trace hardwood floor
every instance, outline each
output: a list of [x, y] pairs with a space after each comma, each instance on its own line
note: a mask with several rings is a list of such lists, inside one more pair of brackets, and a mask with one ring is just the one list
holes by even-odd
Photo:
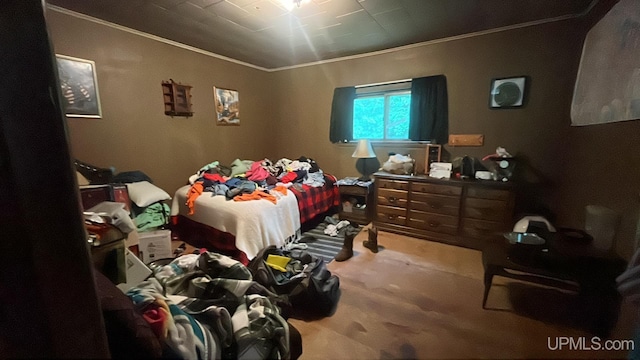
[[[341, 263], [333, 261], [327, 267], [341, 279], [341, 299], [333, 316], [307, 322], [294, 319], [289, 320], [301, 333], [303, 338], [303, 359], [372, 359], [517, 358], [628, 358], [628, 351], [574, 350], [564, 346], [562, 350], [553, 350], [561, 339], [570, 338], [577, 342], [583, 336], [588, 346], [594, 335], [581, 328], [581, 320], [590, 319], [590, 312], [577, 313], [573, 295], [550, 289], [496, 277], [487, 302], [488, 310], [483, 310], [481, 305], [483, 292], [481, 253], [477, 251], [393, 234], [380, 231], [378, 239], [380, 251], [375, 254], [361, 244], [368, 236], [366, 228], [355, 238], [353, 258]], [[623, 303], [619, 323], [608, 338], [623, 340], [629, 339], [637, 310]], [[530, 312], [514, 308], [514, 304], [528, 303]]]

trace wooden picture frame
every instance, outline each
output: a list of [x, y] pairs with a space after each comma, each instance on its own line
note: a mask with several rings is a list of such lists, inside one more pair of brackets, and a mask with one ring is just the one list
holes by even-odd
[[95, 66], [94, 61], [56, 54], [56, 58], [58, 73], [58, 77], [61, 89], [62, 103], [67, 117], [100, 118], [102, 117]]
[[496, 78], [491, 81], [489, 105], [491, 109], [507, 109], [518, 108], [524, 106], [526, 98], [525, 98], [528, 79], [526, 76], [516, 76], [518, 77], [500, 78]]
[[239, 108], [239, 95], [238, 91], [230, 89], [214, 87], [214, 100], [216, 112], [216, 121], [217, 125], [240, 125]]

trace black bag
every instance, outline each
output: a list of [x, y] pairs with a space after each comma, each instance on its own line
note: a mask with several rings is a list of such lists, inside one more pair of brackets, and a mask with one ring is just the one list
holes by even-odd
[[[273, 292], [277, 294], [286, 296], [290, 305], [290, 309], [283, 309], [283, 312], [289, 312], [291, 317], [304, 319], [318, 317], [329, 316], [334, 310], [340, 297], [339, 284], [339, 278], [328, 270], [324, 261], [304, 250], [296, 249], [289, 251], [281, 250], [272, 245], [260, 251], [257, 256], [249, 262], [248, 268], [252, 274], [254, 280]], [[270, 254], [287, 257], [291, 259], [284, 272], [273, 269], [265, 262]]]

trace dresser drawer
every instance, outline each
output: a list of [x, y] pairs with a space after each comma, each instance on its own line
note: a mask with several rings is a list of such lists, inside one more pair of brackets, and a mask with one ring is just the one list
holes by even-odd
[[458, 186], [446, 185], [429, 183], [417, 182], [412, 182], [411, 189], [413, 193], [429, 193], [447, 195], [455, 196], [459, 196], [462, 192], [462, 187]]
[[405, 191], [385, 189], [378, 189], [378, 193], [377, 200], [378, 205], [382, 205], [395, 206], [405, 208], [407, 207], [407, 199], [408, 193]]
[[400, 225], [405, 225], [406, 221], [406, 210], [401, 208], [392, 207], [386, 206], [377, 206], [377, 212], [376, 216], [378, 221]]
[[475, 186], [470, 186], [467, 190], [467, 197], [470, 198], [488, 199], [497, 200], [507, 201], [510, 196], [510, 190], [494, 189], [489, 189]]
[[503, 222], [507, 216], [507, 203], [503, 201], [471, 198], [467, 198], [465, 201], [464, 214], [465, 217], [484, 220]]
[[408, 216], [407, 225], [415, 228], [453, 235], [457, 234], [458, 228], [458, 217], [456, 216], [440, 215], [431, 213], [416, 211], [410, 211]]
[[409, 183], [406, 181], [395, 180], [383, 179], [377, 179], [378, 185], [378, 189], [380, 190], [385, 189], [389, 189], [402, 190], [407, 191], [409, 188]]
[[505, 224], [500, 222], [496, 222], [465, 218], [463, 221], [462, 235], [468, 237], [476, 238], [486, 240], [497, 241], [504, 240], [502, 236], [503, 233], [508, 230]]
[[453, 216], [458, 216], [459, 214], [460, 197], [434, 194], [420, 193], [413, 192], [410, 204], [410, 209], [433, 213], [448, 215]]

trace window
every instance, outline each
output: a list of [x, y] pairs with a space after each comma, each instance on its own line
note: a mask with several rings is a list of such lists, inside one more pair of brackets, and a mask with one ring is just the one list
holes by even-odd
[[409, 135], [411, 92], [411, 81], [406, 81], [390, 84], [365, 86], [356, 88], [356, 97], [354, 101], [353, 120], [353, 139], [392, 140], [409, 140]]
[[332, 143], [344, 143], [361, 139], [371, 139], [381, 141], [407, 141], [430, 142], [438, 144], [446, 144], [448, 140], [448, 99], [446, 78], [443, 74], [388, 83], [360, 86], [336, 87], [334, 91], [331, 108], [329, 139]]

